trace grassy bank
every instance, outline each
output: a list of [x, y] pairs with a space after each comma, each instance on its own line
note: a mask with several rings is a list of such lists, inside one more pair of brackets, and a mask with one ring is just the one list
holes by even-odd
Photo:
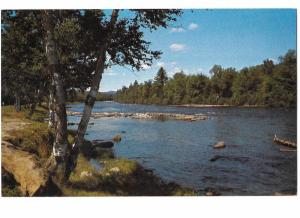
[[[61, 196], [146, 196], [179, 195], [196, 195], [196, 192], [190, 189], [184, 188], [174, 183], [167, 183], [157, 176], [150, 170], [145, 169], [137, 161], [120, 158], [113, 158], [113, 150], [109, 149], [102, 149], [96, 155], [92, 153], [94, 165], [90, 163], [91, 154], [85, 151], [85, 147], [79, 154], [76, 167], [70, 176], [69, 180], [61, 189]], [[2, 108], [2, 140], [6, 140], [19, 147], [31, 153], [36, 154], [42, 165], [51, 154], [53, 141], [53, 130], [49, 129], [46, 122], [44, 121], [47, 116], [47, 111], [43, 108], [39, 107], [31, 117], [26, 109], [17, 113], [12, 106], [6, 106]], [[23, 196], [18, 189], [18, 183], [11, 174], [2, 168], [2, 196]], [[72, 144], [75, 134], [70, 131], [68, 136], [69, 144]]]

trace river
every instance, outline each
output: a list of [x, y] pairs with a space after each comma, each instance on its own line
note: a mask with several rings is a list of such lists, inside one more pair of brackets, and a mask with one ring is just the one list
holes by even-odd
[[[122, 141], [114, 146], [115, 157], [123, 157], [136, 160], [145, 168], [152, 169], [155, 173], [166, 181], [173, 181], [179, 184], [199, 190], [211, 188], [223, 195], [273, 195], [277, 192], [285, 194], [297, 194], [297, 152], [280, 152], [281, 146], [273, 143], [273, 137], [275, 133], [280, 137], [296, 141], [297, 131], [297, 109], [222, 107], [218, 108], [192, 108], [168, 106], [121, 104], [114, 102], [96, 102], [92, 112], [160, 112], [194, 114], [202, 113], [209, 116], [209, 120], [204, 120], [192, 122], [169, 120], [165, 121], [153, 120], [137, 120], [125, 118], [90, 119], [95, 125], [89, 125], [86, 138], [90, 140], [95, 139], [110, 139], [117, 134], [122, 134]], [[84, 104], [68, 104], [68, 110], [82, 112]], [[218, 150], [211, 148], [217, 141], [224, 141], [227, 146], [223, 149]], [[69, 122], [79, 122], [80, 117], [74, 116], [68, 116]], [[211, 161], [214, 157], [218, 160]], [[77, 126], [70, 126], [71, 129]]]

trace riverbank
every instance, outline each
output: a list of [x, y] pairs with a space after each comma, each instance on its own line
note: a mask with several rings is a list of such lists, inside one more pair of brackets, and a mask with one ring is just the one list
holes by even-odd
[[[241, 108], [279, 108], [266, 105], [252, 105], [244, 104], [246, 105], [221, 104], [151, 104], [133, 103], [128, 103], [116, 101], [112, 101], [114, 102], [122, 104], [131, 105], [145, 105], [162, 106], [177, 107], [196, 108], [234, 108], [234, 107]], [[290, 107], [293, 108], [295, 107]]]
[[[44, 192], [43, 195], [54, 196], [159, 196], [182, 195], [197, 195], [196, 191], [188, 188], [184, 188], [175, 183], [167, 183], [153, 173], [153, 171], [144, 168], [136, 161], [123, 158], [114, 158], [113, 149], [102, 149], [96, 154], [91, 154], [84, 152], [84, 149], [80, 149], [77, 166], [64, 186], [60, 186], [55, 192]], [[8, 143], [19, 151], [36, 160], [38, 166], [43, 167], [47, 159], [51, 153], [53, 133], [44, 121], [47, 115], [46, 111], [40, 107], [33, 116], [29, 117], [27, 111], [16, 113], [12, 106], [2, 107], [2, 147]], [[11, 171], [12, 167], [7, 167], [7, 164], [14, 164], [14, 169], [18, 168], [20, 169], [32, 164], [26, 161], [14, 163], [4, 163], [2, 157], [2, 196], [27, 196], [28, 192], [27, 187], [20, 184], [24, 182], [18, 179], [21, 177], [15, 177]], [[74, 135], [69, 131], [68, 142], [71, 146], [74, 140]], [[22, 173], [22, 177], [30, 177], [32, 172], [18, 170]], [[5, 155], [15, 155], [12, 153], [6, 152]]]
[[182, 105], [167, 105], [170, 106], [179, 107], [183, 107], [200, 108], [219, 108], [232, 107], [249, 108], [266, 108], [269, 106], [259, 105], [225, 105], [227, 104], [223, 105], [217, 105], [201, 104], [184, 104]]

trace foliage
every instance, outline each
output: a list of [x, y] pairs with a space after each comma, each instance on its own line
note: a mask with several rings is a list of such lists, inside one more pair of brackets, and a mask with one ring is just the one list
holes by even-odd
[[194, 75], [187, 75], [182, 71], [177, 73], [171, 78], [167, 79], [166, 71], [161, 67], [153, 81], [149, 81], [139, 84], [136, 81], [128, 87], [124, 87], [117, 91], [114, 99], [119, 102], [130, 103], [153, 104], [191, 104], [246, 105], [272, 106], [275, 107], [296, 107], [296, 74], [296, 51], [290, 50], [283, 56], [279, 58], [279, 64], [274, 64], [272, 60], [265, 60], [262, 64], [251, 67], [244, 68], [238, 71], [233, 68], [223, 68], [219, 65], [215, 65], [210, 71], [210, 77], [202, 74]]
[[2, 50], [1, 54], [2, 66], [2, 71], [1, 75], [2, 81], [2, 93], [3, 101], [10, 102], [15, 98], [21, 98], [23, 102], [31, 103], [39, 101], [48, 84], [47, 79], [47, 72], [44, 70], [46, 61], [44, 54], [44, 45], [42, 38], [44, 33], [40, 22], [39, 21], [40, 17], [38, 11], [24, 11], [20, 10], [15, 12], [9, 11], [2, 11], [2, 24], [3, 24], [1, 33], [2, 39]]

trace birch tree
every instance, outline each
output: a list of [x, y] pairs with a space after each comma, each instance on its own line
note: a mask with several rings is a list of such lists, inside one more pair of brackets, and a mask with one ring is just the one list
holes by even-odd
[[54, 90], [55, 105], [54, 105], [56, 117], [56, 123], [55, 139], [53, 147], [53, 151], [48, 163], [50, 172], [59, 172], [57, 179], [60, 182], [64, 180], [65, 170], [65, 161], [67, 146], [67, 119], [65, 101], [66, 97], [64, 87], [62, 75], [59, 68], [59, 63], [57, 51], [56, 44], [54, 37], [55, 19], [55, 11], [43, 11], [43, 21], [44, 27], [46, 31], [46, 55], [48, 62], [48, 69], [50, 74], [53, 78]]
[[[150, 66], [154, 59], [158, 59], [162, 53], [161, 51], [154, 51], [149, 48], [151, 43], [144, 40], [144, 31], [153, 31], [161, 27], [165, 28], [168, 26], [169, 22], [176, 21], [176, 17], [181, 14], [181, 10], [126, 10], [126, 16], [120, 16], [120, 10], [113, 9], [108, 20], [105, 16], [101, 16], [102, 19], [93, 19], [92, 11], [84, 11], [92, 17], [89, 21], [93, 21], [97, 23], [91, 26], [96, 27], [93, 33], [95, 36], [95, 40], [94, 40], [97, 57], [95, 69], [93, 75], [89, 92], [86, 99], [82, 117], [78, 127], [70, 163], [72, 169], [76, 164], [76, 159], [78, 147], [83, 145], [84, 137], [99, 88], [100, 88], [100, 83], [105, 69], [113, 65], [128, 66], [135, 70], [141, 70], [146, 66]], [[105, 12], [101, 11], [97, 14], [101, 13], [105, 14]]]

